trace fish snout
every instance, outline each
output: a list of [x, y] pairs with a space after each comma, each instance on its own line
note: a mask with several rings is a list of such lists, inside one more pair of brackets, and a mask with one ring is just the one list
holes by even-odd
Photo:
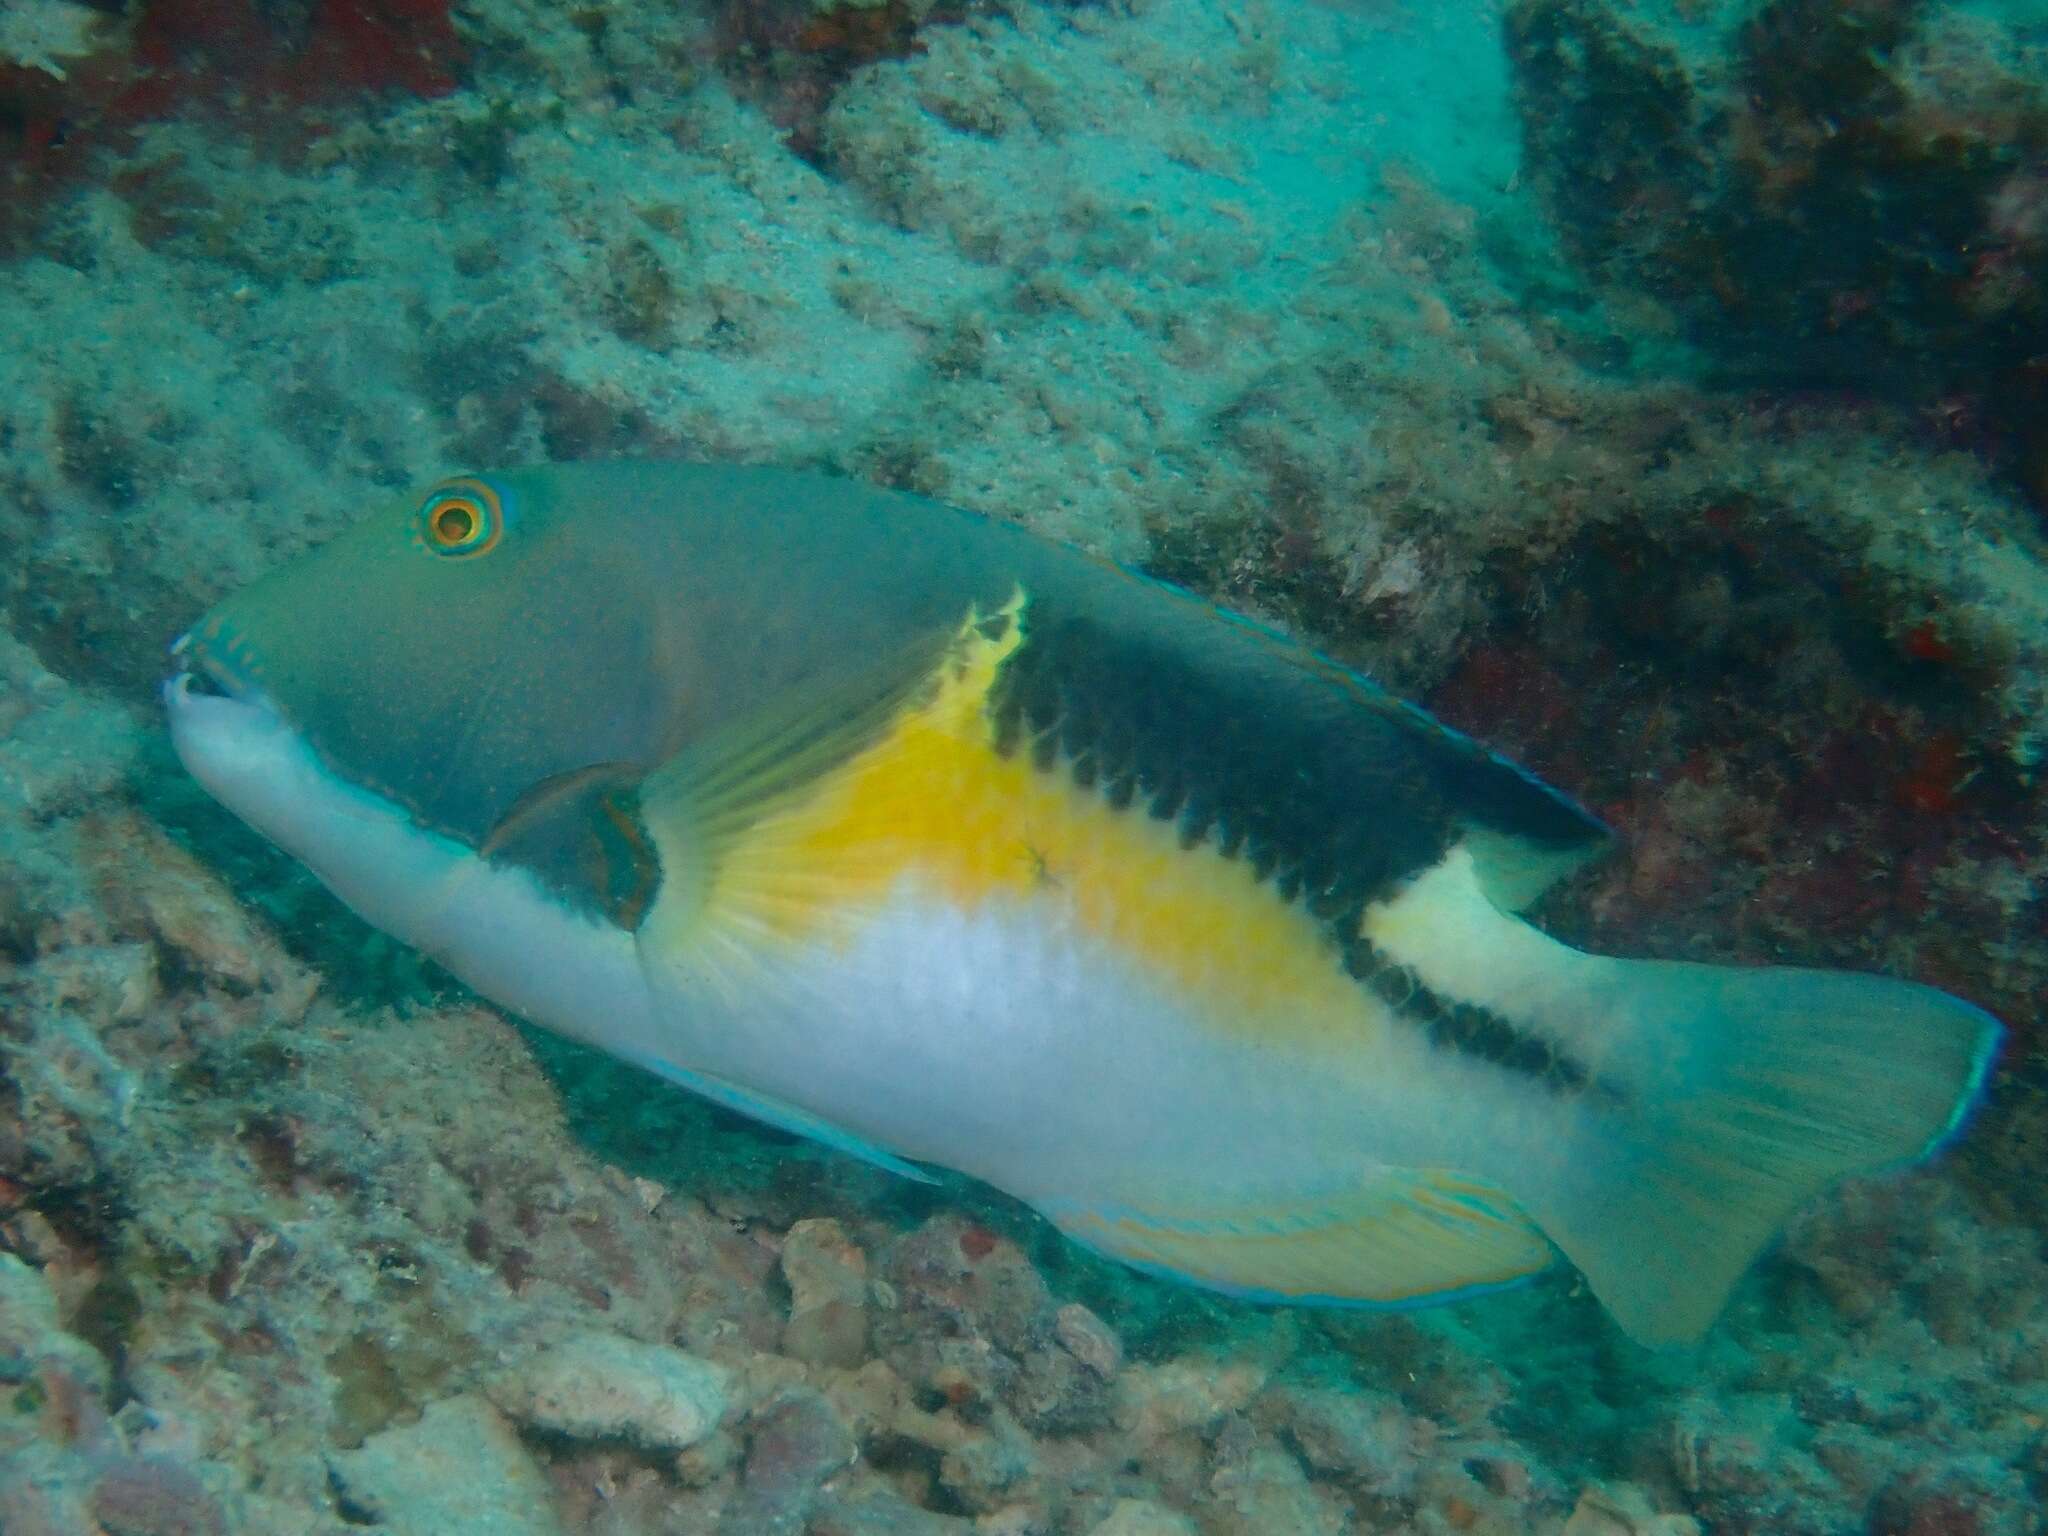
[[246, 641], [215, 616], [181, 635], [168, 649], [174, 669], [163, 685], [166, 705], [174, 708], [183, 701], [201, 698], [219, 698], [245, 702], [261, 702], [260, 667]]

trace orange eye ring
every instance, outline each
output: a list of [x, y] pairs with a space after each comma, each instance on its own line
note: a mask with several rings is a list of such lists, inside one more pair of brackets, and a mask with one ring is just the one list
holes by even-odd
[[483, 525], [483, 512], [470, 500], [450, 498], [437, 503], [433, 511], [430, 528], [430, 539], [438, 548], [453, 549], [468, 545], [476, 536]]
[[482, 480], [466, 478], [444, 483], [427, 496], [417, 515], [416, 526], [420, 540], [429, 551], [446, 558], [469, 558], [487, 553], [498, 544], [504, 529], [503, 507], [495, 490]]

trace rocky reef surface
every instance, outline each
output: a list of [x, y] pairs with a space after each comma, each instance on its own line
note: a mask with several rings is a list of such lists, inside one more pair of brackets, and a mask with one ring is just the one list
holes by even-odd
[[[2048, 1501], [2048, 906], [2048, 577], [2041, 429], [2048, 25], [2025, 4], [1482, 4], [785, 0], [553, 7], [508, 0], [147, 0], [0, 4], [0, 1528], [13, 1536], [532, 1532], [1040, 1536], [1476, 1533], [2025, 1536]], [[1568, 1275], [1458, 1309], [1388, 1315], [1253, 1309], [1101, 1264], [986, 1190], [912, 1186], [745, 1123], [501, 1017], [357, 922], [180, 778], [153, 710], [164, 646], [206, 603], [408, 485], [463, 466], [634, 453], [817, 465], [945, 497], [1133, 561], [1305, 635], [1527, 762], [1608, 816], [1628, 845], [1545, 908], [1561, 937], [1621, 952], [1878, 968], [1956, 989], [2014, 1026], [1989, 1105], [1939, 1164], [1852, 1184], [1804, 1215], [1699, 1350], [1653, 1356], [1622, 1341]]]

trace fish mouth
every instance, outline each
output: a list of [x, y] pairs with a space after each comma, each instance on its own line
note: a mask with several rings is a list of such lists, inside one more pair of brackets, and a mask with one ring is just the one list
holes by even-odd
[[174, 667], [160, 690], [172, 745], [183, 765], [216, 799], [282, 846], [291, 846], [291, 800], [303, 791], [290, 789], [300, 774], [294, 753], [303, 751], [295, 734], [262, 690], [242, 672], [210, 654], [210, 647], [188, 636], [172, 648]]
[[[174, 746], [188, 767], [204, 780], [209, 777], [199, 769], [200, 758], [214, 755], [221, 742], [251, 740], [287, 730], [281, 711], [247, 673], [194, 633], [187, 633], [170, 648], [174, 667], [162, 685], [161, 695]], [[218, 796], [222, 790], [209, 782]]]
[[[220, 700], [260, 708], [274, 715], [276, 710], [244, 669], [196, 630], [181, 635], [169, 648], [174, 669], [163, 684], [166, 705], [175, 709], [197, 700]], [[246, 647], [233, 638], [226, 639], [225, 651], [246, 653]], [[217, 631], [218, 623], [209, 626]]]
[[191, 668], [180, 669], [167, 678], [165, 686], [168, 693], [175, 693], [180, 700], [195, 698], [217, 698], [240, 702], [248, 702], [244, 690], [222, 675], [218, 670], [202, 666], [195, 669]]

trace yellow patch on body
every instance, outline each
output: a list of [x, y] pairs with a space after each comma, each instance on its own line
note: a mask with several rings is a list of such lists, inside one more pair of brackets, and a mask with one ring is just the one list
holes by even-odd
[[1003, 663], [1023, 641], [1024, 599], [1021, 593], [989, 620], [971, 613], [935, 670], [869, 745], [772, 807], [722, 843], [696, 918], [794, 942], [850, 935], [850, 921], [910, 880], [969, 910], [995, 901], [1058, 904], [1084, 932], [1106, 941], [1183, 994], [1202, 999], [1215, 1017], [1305, 1038], [1339, 1028], [1356, 1044], [1367, 1007], [1324, 932], [1249, 870], [1205, 844], [1183, 849], [1174, 826], [1133, 805], [1120, 810], [1061, 770], [1039, 770], [1026, 750], [999, 753], [988, 702]]

